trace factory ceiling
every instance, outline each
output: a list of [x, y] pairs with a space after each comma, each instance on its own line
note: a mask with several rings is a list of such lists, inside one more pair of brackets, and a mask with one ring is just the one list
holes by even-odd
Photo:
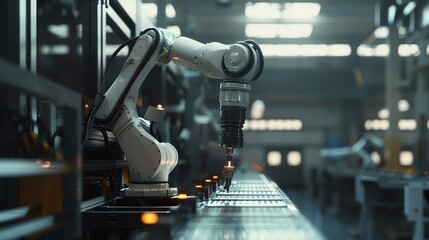
[[[376, 30], [376, 7], [375, 0], [325, 0], [309, 1], [297, 0], [293, 3], [317, 3], [320, 7], [319, 14], [307, 17], [305, 15], [312, 11], [311, 6], [304, 6], [304, 10], [295, 9], [294, 16], [285, 16], [286, 10], [292, 6], [285, 1], [270, 1], [268, 10], [264, 10], [265, 2], [245, 0], [214, 0], [210, 1], [192, 0], [176, 0], [171, 2], [176, 10], [175, 21], [180, 28], [183, 35], [191, 37], [203, 42], [217, 41], [225, 43], [232, 43], [236, 41], [251, 38], [261, 44], [266, 58], [265, 70], [261, 80], [254, 84], [252, 97], [273, 100], [292, 98], [327, 98], [331, 99], [348, 98], [356, 99], [363, 98], [379, 93], [383, 86], [384, 58], [369, 57], [361, 57], [357, 55], [357, 48]], [[287, 29], [290, 25], [295, 26], [308, 26], [312, 28], [307, 36], [302, 37], [273, 32]], [[245, 7], [254, 6], [253, 12], [259, 12], [260, 16], [251, 17]], [[249, 33], [249, 24], [261, 26], [258, 37], [258, 29]], [[279, 16], [275, 11], [277, 6], [283, 14]], [[335, 46], [340, 46], [338, 56], [336, 56]], [[302, 31], [307, 31], [295, 28], [292, 33]], [[334, 53], [328, 52], [333, 49]]]

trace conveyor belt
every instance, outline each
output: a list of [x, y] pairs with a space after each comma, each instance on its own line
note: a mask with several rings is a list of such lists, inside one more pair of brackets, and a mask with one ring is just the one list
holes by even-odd
[[189, 222], [185, 228], [178, 232], [175, 239], [181, 240], [198, 239], [231, 240], [292, 239], [296, 240], [303, 239], [316, 240], [321, 239], [325, 239], [304, 217], [286, 195], [278, 188], [276, 184], [265, 177], [265, 175], [256, 173], [249, 170], [237, 171], [229, 193], [220, 190], [202, 209], [200, 214], [195, 218]]

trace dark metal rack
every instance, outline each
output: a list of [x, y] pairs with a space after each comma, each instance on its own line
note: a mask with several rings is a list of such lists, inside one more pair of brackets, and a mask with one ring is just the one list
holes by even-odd
[[[12, 239], [19, 238], [42, 232], [49, 235], [49, 230], [56, 226], [61, 226], [59, 231], [56, 227], [56, 236], [61, 236], [61, 239], [76, 239], [80, 237], [80, 188], [81, 170], [80, 147], [80, 125], [81, 119], [80, 94], [66, 88], [47, 79], [29, 72], [7, 61], [0, 59], [0, 84], [2, 88], [19, 90], [19, 92], [42, 99], [52, 101], [57, 107], [62, 108], [65, 117], [64, 124], [64, 133], [63, 144], [64, 148], [63, 151], [64, 161], [44, 159], [0, 158], [0, 179], [18, 179], [25, 176], [37, 176], [53, 174], [57, 174], [61, 175], [63, 182], [63, 193], [62, 197], [63, 207], [62, 212], [47, 215], [43, 215], [28, 219], [27, 216], [35, 206], [23, 206], [19, 208], [13, 208], [4, 210], [0, 212], [0, 239]], [[43, 164], [49, 162], [49, 166]]]

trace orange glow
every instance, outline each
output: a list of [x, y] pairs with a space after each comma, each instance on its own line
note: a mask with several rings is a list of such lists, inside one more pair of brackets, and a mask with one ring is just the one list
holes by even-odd
[[210, 183], [211, 181], [211, 179], [206, 179], [205, 182]]
[[150, 225], [148, 224], [152, 225], [157, 223], [159, 219], [158, 214], [154, 213], [146, 212], [148, 213], [144, 213], [141, 215], [141, 219], [142, 223], [146, 224]]
[[159, 109], [163, 109], [163, 106], [160, 104], [158, 104], [157, 108]]
[[179, 57], [175, 56], [173, 56], [172, 59], [175, 60], [179, 60]]
[[84, 109], [85, 107], [86, 109], [90, 107], [89, 106], [86, 102], [84, 105]]
[[202, 188], [202, 185], [196, 185], [195, 188]]
[[42, 164], [42, 160], [40, 159], [36, 159], [36, 164]]
[[182, 194], [178, 194], [178, 197], [177, 195], [178, 199], [187, 199], [187, 194], [181, 193]]
[[49, 161], [45, 161], [47, 162], [43, 163], [41, 167], [45, 169], [52, 167], [51, 166], [51, 162]]
[[219, 178], [216, 174], [215, 176], [214, 174], [213, 179], [217, 180]]

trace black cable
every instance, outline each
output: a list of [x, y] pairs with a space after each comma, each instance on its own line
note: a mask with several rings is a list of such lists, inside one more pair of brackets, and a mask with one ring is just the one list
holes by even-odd
[[102, 83], [100, 87], [100, 91], [97, 92], [96, 102], [94, 108], [91, 112], [88, 118], [88, 120], [85, 128], [84, 131], [82, 139], [83, 145], [85, 144], [88, 138], [88, 135], [91, 130], [95, 114], [96, 113], [104, 98], [105, 90], [105, 85], [107, 81], [107, 74], [111, 64], [119, 52], [126, 46], [130, 45], [131, 43], [135, 43], [135, 42], [141, 35], [141, 34], [137, 36], [128, 40], [120, 45], [114, 52], [109, 60], [102, 78]]
[[[92, 127], [93, 121], [94, 121], [94, 117], [99, 107], [104, 99], [104, 88], [106, 80], [106, 76], [111, 63], [116, 56], [122, 48], [136, 40], [141, 36], [152, 30], [156, 33], [156, 39], [157, 43], [151, 45], [149, 50], [142, 62], [139, 66], [137, 70], [132, 77], [133, 79], [127, 86], [125, 93], [122, 93], [120, 99], [124, 99], [127, 92], [128, 92], [135, 80], [138, 76], [143, 67], [147, 62], [153, 54], [161, 38], [160, 34], [156, 28], [148, 28], [137, 36], [127, 41], [120, 46], [112, 55], [106, 67], [106, 70], [103, 76], [101, 90], [103, 91], [97, 93], [96, 101], [94, 109], [92, 110], [88, 119], [86, 127], [84, 130], [83, 139], [82, 141], [84, 146], [88, 138], [88, 135]], [[116, 111], [117, 106], [114, 106], [113, 112], [117, 112]]]

